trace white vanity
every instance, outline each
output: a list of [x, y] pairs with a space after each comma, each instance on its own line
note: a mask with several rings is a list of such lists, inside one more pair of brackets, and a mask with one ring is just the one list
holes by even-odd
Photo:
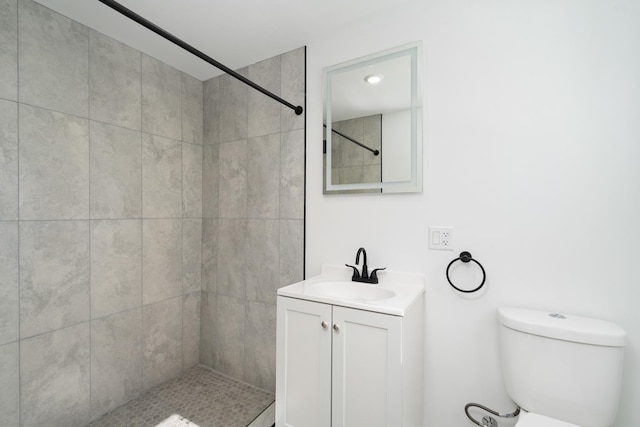
[[276, 427], [422, 427], [423, 374], [424, 275], [389, 271], [379, 272], [379, 285], [351, 282], [351, 269], [344, 266], [324, 265], [319, 276], [279, 289], [277, 303]]

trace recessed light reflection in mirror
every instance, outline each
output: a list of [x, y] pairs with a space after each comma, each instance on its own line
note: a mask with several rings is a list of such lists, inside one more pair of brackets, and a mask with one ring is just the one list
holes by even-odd
[[383, 75], [379, 74], [371, 74], [373, 75], [368, 75], [364, 78], [365, 82], [366, 82], [372, 85], [376, 85], [382, 81], [384, 77]]

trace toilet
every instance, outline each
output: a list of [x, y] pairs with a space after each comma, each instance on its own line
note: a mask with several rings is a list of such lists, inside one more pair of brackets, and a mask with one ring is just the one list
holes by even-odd
[[516, 427], [611, 427], [615, 421], [620, 393], [624, 347], [627, 342], [626, 332], [619, 326], [610, 322], [578, 316], [519, 308], [498, 308], [501, 363], [504, 382], [508, 394], [521, 409]]

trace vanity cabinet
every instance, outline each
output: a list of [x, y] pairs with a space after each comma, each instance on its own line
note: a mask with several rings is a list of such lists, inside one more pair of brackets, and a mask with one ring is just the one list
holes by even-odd
[[422, 426], [422, 299], [417, 300], [403, 316], [393, 315], [294, 298], [278, 296], [277, 307], [277, 344], [276, 427], [395, 427]]

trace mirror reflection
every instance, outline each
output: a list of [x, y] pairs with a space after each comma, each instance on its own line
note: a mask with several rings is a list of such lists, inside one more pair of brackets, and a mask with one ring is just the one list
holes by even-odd
[[325, 148], [324, 165], [324, 194], [374, 192], [412, 192], [421, 191], [421, 143], [419, 121], [421, 115], [418, 70], [420, 45], [416, 43], [331, 67], [325, 70], [324, 79], [325, 88], [324, 131]]

